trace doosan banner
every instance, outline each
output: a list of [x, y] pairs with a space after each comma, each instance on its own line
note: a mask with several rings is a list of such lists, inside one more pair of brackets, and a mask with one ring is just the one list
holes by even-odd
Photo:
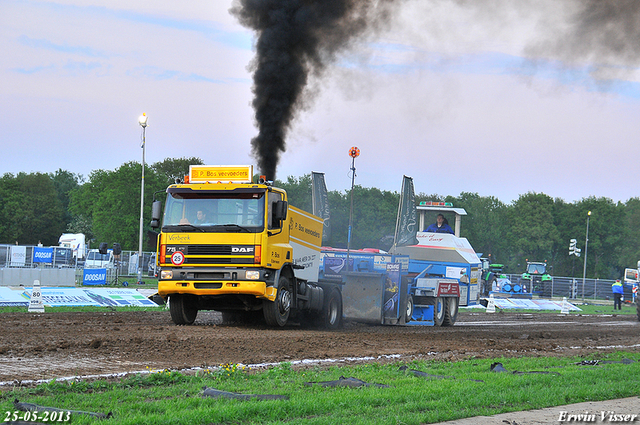
[[107, 273], [106, 268], [101, 268], [99, 269], [84, 269], [83, 278], [83, 285], [107, 285]]
[[33, 252], [33, 263], [52, 263], [53, 257], [53, 248], [34, 247]]

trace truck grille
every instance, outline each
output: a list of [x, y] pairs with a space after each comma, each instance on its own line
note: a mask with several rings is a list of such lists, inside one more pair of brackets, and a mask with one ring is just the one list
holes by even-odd
[[[229, 265], [234, 264], [243, 265], [254, 264], [254, 245], [187, 245], [180, 247], [185, 256], [183, 266], [218, 265]], [[167, 261], [171, 257], [167, 254]]]
[[230, 245], [188, 245], [186, 255], [231, 255], [232, 250]]
[[254, 259], [252, 255], [250, 258], [190, 258], [186, 257], [183, 264], [188, 265], [211, 264], [254, 264]]

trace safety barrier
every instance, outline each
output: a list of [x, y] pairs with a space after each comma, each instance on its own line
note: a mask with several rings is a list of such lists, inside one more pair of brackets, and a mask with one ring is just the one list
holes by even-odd
[[[612, 291], [611, 286], [615, 280], [609, 279], [600, 279], [586, 278], [586, 279], [571, 277], [560, 277], [552, 276], [550, 286], [545, 290], [546, 294], [540, 294], [546, 298], [565, 297], [570, 300], [595, 300], [597, 299], [604, 300], [612, 298]], [[515, 274], [505, 274], [514, 285], [516, 283], [521, 285], [529, 283], [523, 280], [521, 275]], [[624, 298], [632, 300], [632, 287], [629, 285], [624, 285]], [[530, 288], [527, 288], [527, 292], [530, 292]]]

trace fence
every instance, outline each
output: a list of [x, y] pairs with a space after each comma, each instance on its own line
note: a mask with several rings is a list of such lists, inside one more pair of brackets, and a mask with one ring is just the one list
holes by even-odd
[[[73, 253], [70, 248], [58, 247], [44, 247], [9, 245], [0, 245], [0, 269], [58, 269], [75, 268], [75, 282], [82, 282], [84, 262], [73, 257]], [[612, 298], [611, 286], [614, 280], [596, 279], [589, 278], [585, 279], [568, 277], [552, 277], [550, 292], [550, 297], [566, 297], [570, 299], [608, 299]], [[107, 282], [114, 282], [137, 277], [138, 267], [138, 251], [123, 251], [117, 260], [107, 268]], [[155, 276], [155, 252], [142, 252], [142, 276]], [[6, 285], [3, 281], [13, 281], [16, 270], [6, 270], [11, 272], [3, 279], [0, 275], [0, 284]], [[632, 290], [630, 286], [624, 284], [624, 298], [632, 300]], [[507, 274], [512, 283], [521, 284], [521, 275]], [[38, 258], [38, 253], [45, 251], [52, 256], [45, 258]], [[29, 277], [22, 280], [28, 281]]]
[[[612, 298], [612, 290], [611, 286], [614, 280], [586, 278], [587, 279], [568, 277], [552, 277], [550, 292], [551, 297], [566, 297], [567, 299], [586, 300], [604, 300]], [[506, 275], [512, 283], [517, 283], [522, 285], [522, 279], [521, 275], [507, 274]], [[624, 299], [632, 300], [632, 289], [629, 285], [624, 285]]]
[[[31, 274], [35, 276], [40, 274], [28, 273], [38, 271], [52, 277], [47, 279], [57, 281], [53, 276], [55, 272], [51, 269], [57, 269], [66, 277], [62, 280], [70, 280], [68, 276], [69, 272], [63, 270], [75, 269], [75, 282], [82, 282], [84, 264], [84, 260], [75, 258], [71, 248], [59, 247], [43, 247], [0, 244], [0, 268], [2, 272], [0, 279], [0, 285], [11, 285], [15, 279], [27, 282], [32, 280]], [[123, 251], [118, 259], [107, 267], [107, 273], [109, 281], [115, 281], [115, 279], [137, 277], [138, 267], [138, 251]], [[155, 252], [142, 252], [142, 276], [155, 276]], [[22, 276], [18, 279], [13, 277], [17, 275]]]

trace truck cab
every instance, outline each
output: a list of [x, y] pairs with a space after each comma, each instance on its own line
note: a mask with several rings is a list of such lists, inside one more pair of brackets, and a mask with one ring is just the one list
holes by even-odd
[[65, 233], [60, 236], [59, 241], [59, 246], [62, 247], [71, 249], [73, 253], [73, 257], [79, 260], [84, 259], [87, 253], [86, 250], [86, 239], [84, 234], [79, 233], [77, 234]]
[[112, 248], [110, 249], [104, 254], [100, 253], [98, 249], [92, 249], [88, 252], [84, 267], [85, 268], [111, 268], [115, 267], [115, 259]]

